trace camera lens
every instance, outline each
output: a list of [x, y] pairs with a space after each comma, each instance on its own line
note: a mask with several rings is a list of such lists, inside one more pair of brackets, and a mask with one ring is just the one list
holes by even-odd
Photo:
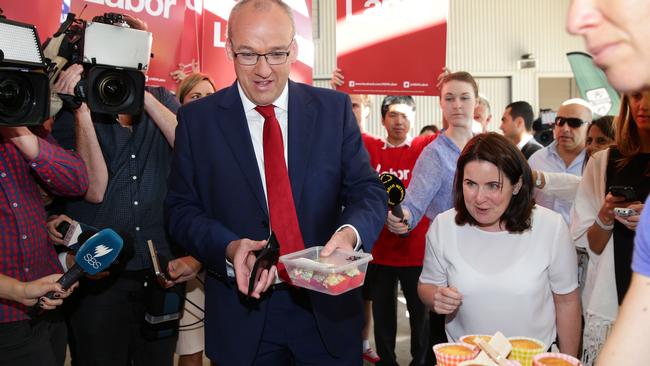
[[122, 105], [128, 99], [133, 88], [132, 81], [120, 73], [113, 71], [106, 71], [99, 78], [96, 84], [97, 94], [103, 104], [113, 107]]
[[0, 78], [0, 117], [4, 120], [19, 120], [31, 112], [30, 106], [33, 101], [31, 84], [26, 80], [17, 75], [10, 75], [5, 79]]

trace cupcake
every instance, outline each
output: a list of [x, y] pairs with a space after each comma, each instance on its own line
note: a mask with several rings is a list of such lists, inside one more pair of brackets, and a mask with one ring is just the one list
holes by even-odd
[[525, 337], [511, 337], [509, 340], [512, 346], [512, 352], [508, 358], [512, 360], [517, 360], [524, 366], [533, 366], [533, 357], [545, 351], [546, 347], [544, 343], [536, 339]]
[[456, 366], [464, 361], [473, 359], [477, 354], [476, 350], [469, 346], [461, 343], [442, 343], [434, 346], [433, 349], [439, 366]]
[[541, 353], [543, 354], [536, 355], [533, 359], [533, 365], [536, 366], [582, 366], [582, 362], [574, 357], [565, 354], [557, 353]]
[[460, 338], [460, 342], [463, 343], [467, 344], [473, 347], [477, 347], [479, 343], [477, 343], [479, 339], [483, 339], [485, 342], [489, 343], [493, 336], [489, 335], [465, 335]]

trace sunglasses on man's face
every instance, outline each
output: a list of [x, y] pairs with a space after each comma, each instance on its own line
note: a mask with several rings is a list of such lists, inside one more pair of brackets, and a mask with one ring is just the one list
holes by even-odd
[[555, 122], [556, 126], [562, 127], [564, 124], [568, 124], [570, 128], [578, 128], [582, 126], [585, 122], [582, 120], [578, 118], [562, 117], [556, 117]]

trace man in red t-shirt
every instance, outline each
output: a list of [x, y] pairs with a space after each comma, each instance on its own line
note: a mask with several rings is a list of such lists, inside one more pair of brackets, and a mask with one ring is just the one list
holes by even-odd
[[[429, 219], [423, 218], [417, 226], [410, 232], [408, 237], [402, 238], [384, 228], [373, 248], [373, 276], [372, 291], [375, 343], [381, 361], [377, 364], [395, 365], [395, 345], [397, 317], [397, 281], [400, 283], [407, 305], [411, 330], [411, 353], [413, 360], [412, 365], [424, 365], [429, 350], [429, 328], [428, 311], [418, 297], [417, 286], [423, 262], [425, 243], [425, 235], [430, 223]], [[390, 173], [395, 175], [408, 187], [416, 161], [422, 150], [438, 135], [423, 136], [412, 139], [409, 134], [411, 122], [414, 121], [416, 107], [413, 98], [409, 96], [386, 96], [381, 105], [382, 122], [388, 135], [385, 139], [373, 138], [366, 138], [364, 142], [370, 155], [372, 166], [380, 173]]]

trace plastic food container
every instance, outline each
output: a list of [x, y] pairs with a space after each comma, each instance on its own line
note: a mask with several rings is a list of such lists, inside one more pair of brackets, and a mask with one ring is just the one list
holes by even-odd
[[368, 264], [372, 259], [372, 254], [366, 253], [337, 249], [328, 257], [320, 257], [320, 252], [324, 247], [316, 246], [282, 256], [278, 259], [285, 267], [293, 285], [332, 295], [338, 295], [361, 286], [364, 282]]

